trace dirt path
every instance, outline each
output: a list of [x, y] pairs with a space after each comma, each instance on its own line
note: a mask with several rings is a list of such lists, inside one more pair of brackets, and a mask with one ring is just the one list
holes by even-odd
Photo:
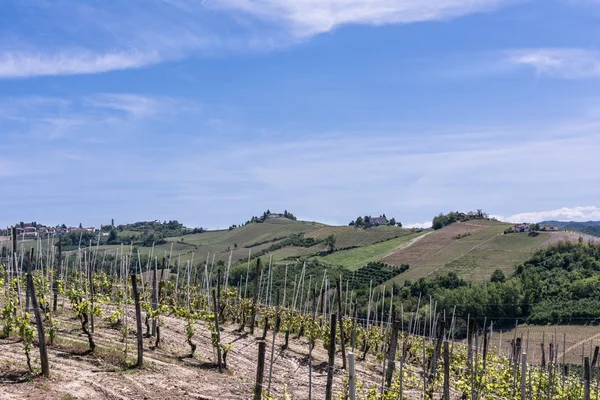
[[384, 258], [390, 256], [396, 252], [403, 250], [411, 246], [424, 238], [432, 233], [432, 231], [426, 233], [398, 246], [383, 257]]

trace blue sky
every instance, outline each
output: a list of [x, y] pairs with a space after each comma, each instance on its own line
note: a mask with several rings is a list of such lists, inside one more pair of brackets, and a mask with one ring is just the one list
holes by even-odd
[[155, 0], [87, 1], [5, 0], [0, 3], [0, 225], [10, 225], [19, 221], [96, 225], [103, 223], [177, 219], [189, 225], [215, 228], [243, 222], [267, 209], [274, 211], [290, 210], [303, 219], [343, 225], [358, 215], [385, 213], [407, 224], [422, 224], [441, 211], [483, 209], [506, 220], [600, 219], [600, 177], [596, 170], [600, 141], [600, 0]]

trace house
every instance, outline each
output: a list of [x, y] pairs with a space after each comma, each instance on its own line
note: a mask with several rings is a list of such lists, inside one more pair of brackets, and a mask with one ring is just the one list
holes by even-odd
[[285, 217], [284, 214], [274, 213], [269, 213], [271, 214], [267, 214], [267, 219], [283, 218]]
[[388, 223], [388, 221], [384, 214], [383, 216], [375, 217], [371, 217], [370, 220], [370, 224], [373, 225], [387, 225]]
[[515, 224], [513, 228], [514, 232], [529, 232], [530, 230], [530, 228], [528, 224]]

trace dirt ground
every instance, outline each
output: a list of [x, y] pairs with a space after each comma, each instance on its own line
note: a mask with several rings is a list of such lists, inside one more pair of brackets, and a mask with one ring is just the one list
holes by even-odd
[[561, 241], [577, 242], [581, 236], [586, 244], [590, 242], [594, 244], [600, 244], [600, 237], [593, 236], [585, 234], [579, 232], [565, 231], [559, 231], [557, 232], [550, 232], [550, 238], [538, 246], [540, 248], [544, 248], [550, 245], [555, 244]]
[[381, 260], [391, 265], [399, 266], [403, 264], [408, 264], [412, 266], [416, 265], [425, 260], [446, 247], [455, 241], [457, 235], [473, 234], [489, 227], [483, 224], [457, 222], [448, 226], [443, 229], [432, 232], [420, 240], [409, 247], [400, 249]]
[[[0, 341], [0, 399], [237, 399], [248, 399], [252, 397], [256, 372], [258, 341], [252, 334], [235, 332], [236, 326], [226, 325], [221, 333], [223, 342], [232, 344], [227, 359], [228, 368], [220, 374], [214, 366], [215, 355], [210, 340], [210, 330], [202, 323], [197, 323], [197, 332], [193, 339], [197, 345], [196, 358], [190, 358], [185, 336], [183, 319], [164, 316], [161, 335], [163, 340], [159, 348], [154, 349], [154, 338], [144, 339], [144, 368], [140, 370], [126, 368], [122, 363], [125, 345], [118, 330], [110, 327], [104, 320], [97, 318], [94, 337], [98, 346], [95, 354], [87, 354], [87, 339], [81, 332], [79, 322], [66, 306], [58, 315], [59, 327], [56, 344], [49, 347], [51, 377], [47, 379], [37, 376], [33, 377], [28, 373], [22, 343], [14, 337]], [[271, 386], [271, 394], [283, 399], [284, 390], [294, 399], [308, 399], [308, 343], [306, 339], [290, 339], [290, 347], [282, 352], [283, 335], [279, 335], [276, 340]], [[327, 368], [327, 352], [319, 342], [313, 352], [313, 399], [324, 399]], [[357, 363], [357, 379], [365, 386], [371, 387], [380, 383], [382, 369], [373, 361]], [[133, 363], [137, 354], [134, 334], [135, 324], [133, 309], [128, 311], [128, 362]], [[272, 337], [272, 332], [268, 332], [264, 386], [268, 387]], [[334, 393], [343, 388], [344, 371], [336, 369], [334, 377]], [[36, 346], [32, 352], [32, 363], [39, 368], [39, 352]], [[336, 368], [341, 368], [341, 357], [338, 352], [335, 363]], [[255, 335], [261, 334], [257, 328]]]

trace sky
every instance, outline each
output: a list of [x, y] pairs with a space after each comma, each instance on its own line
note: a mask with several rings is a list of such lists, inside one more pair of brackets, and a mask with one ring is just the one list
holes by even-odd
[[268, 209], [274, 212], [292, 211], [298, 218], [343, 225], [360, 215], [388, 215], [409, 226], [427, 226], [439, 212], [483, 210], [506, 221], [579, 220], [600, 219], [600, 174], [596, 171], [600, 143], [600, 0], [271, 0], [26, 0], [0, 0], [0, 227], [31, 220], [47, 224], [90, 225], [176, 219], [191, 227], [222, 228], [239, 224]]

